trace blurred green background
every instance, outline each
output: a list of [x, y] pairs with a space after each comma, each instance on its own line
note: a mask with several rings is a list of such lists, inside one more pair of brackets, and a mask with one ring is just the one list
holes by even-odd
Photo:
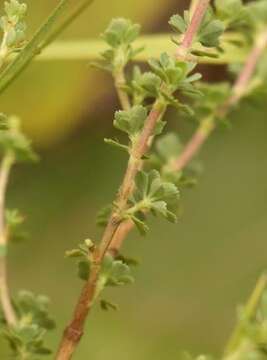
[[[86, 332], [75, 358], [79, 360], [92, 359], [96, 360], [111, 359], [146, 360], [177, 359], [180, 350], [187, 349], [195, 353], [220, 353], [234, 323], [237, 304], [245, 301], [259, 275], [267, 266], [267, 179], [266, 104], [257, 107], [247, 104], [233, 114], [233, 129], [220, 127], [206, 145], [200, 156], [205, 168], [197, 187], [182, 193], [182, 215], [178, 224], [173, 226], [160, 220], [151, 225], [152, 231], [142, 240], [135, 231], [125, 244], [124, 253], [133, 255], [141, 260], [141, 265], [136, 271], [136, 285], [109, 292], [108, 297], [120, 305], [120, 312], [102, 313], [96, 306], [87, 324]], [[1, 111], [16, 113], [22, 116], [25, 130], [33, 140], [42, 158], [39, 164], [18, 166], [13, 173], [8, 194], [8, 207], [18, 207], [28, 217], [26, 226], [31, 236], [26, 242], [12, 247], [9, 262], [12, 291], [24, 288], [49, 295], [52, 299], [51, 310], [57, 320], [57, 330], [47, 337], [49, 344], [55, 349], [64, 326], [71, 316], [71, 312], [82, 284], [76, 277], [74, 264], [64, 258], [64, 252], [88, 237], [98, 240], [100, 232], [95, 225], [95, 215], [99, 208], [112, 200], [124, 170], [126, 157], [103, 143], [103, 138], [112, 136], [112, 115], [118, 104], [109, 77], [89, 68], [85, 62], [35, 62], [1, 97]], [[156, 3], [152, 0], [114, 0], [110, 2], [95, 0], [94, 4], [65, 32], [64, 37], [69, 39], [95, 37], [104, 29], [111, 17], [125, 16], [141, 23], [146, 32], [167, 30], [167, 18], [188, 2], [160, 0]], [[39, 1], [29, 0], [29, 34], [58, 2], [54, 0]], [[180, 133], [183, 139], [187, 139], [196, 126], [179, 119], [176, 112], [170, 112], [168, 127]], [[8, 359], [6, 344], [0, 342], [0, 359]]]

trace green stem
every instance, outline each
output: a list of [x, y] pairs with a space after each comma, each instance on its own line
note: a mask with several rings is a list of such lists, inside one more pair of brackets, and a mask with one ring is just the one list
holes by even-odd
[[[56, 27], [53, 31], [53, 28], [57, 22], [62, 16], [70, 2], [70, 0], [61, 0], [57, 6], [48, 17], [41, 27], [37, 31], [31, 40], [23, 49], [19, 54], [6, 68], [2, 73], [0, 77], [0, 93], [2, 93], [19, 75], [29, 64], [34, 57], [39, 54], [41, 50], [55, 38], [55, 36], [58, 36], [60, 32], [76, 18], [85, 7], [85, 6], [78, 7], [77, 11], [71, 13], [63, 23], [63, 25]], [[82, 1], [82, 4], [88, 6], [91, 2], [90, 0]]]
[[7, 153], [3, 158], [0, 170], [0, 301], [3, 313], [7, 324], [12, 325], [16, 324], [16, 315], [11, 302], [7, 277], [7, 265], [6, 261], [7, 249], [7, 238], [5, 222], [5, 199], [8, 180], [11, 168], [14, 162], [14, 157], [12, 153]]
[[[266, 274], [263, 274], [259, 279], [254, 290], [249, 299], [244, 309], [243, 315], [243, 319], [249, 321], [255, 316], [257, 309], [263, 293], [266, 288], [267, 284], [267, 278]], [[242, 340], [243, 333], [244, 331], [244, 327], [243, 322], [238, 322], [226, 346], [226, 347], [225, 351], [226, 355], [230, 354], [236, 350], [240, 344]]]
[[114, 79], [115, 86], [120, 102], [122, 109], [127, 111], [128, 110], [132, 107], [131, 106], [130, 100], [128, 95], [124, 89], [125, 84], [126, 86], [126, 81], [124, 71], [124, 69], [121, 69], [121, 70], [113, 75]]

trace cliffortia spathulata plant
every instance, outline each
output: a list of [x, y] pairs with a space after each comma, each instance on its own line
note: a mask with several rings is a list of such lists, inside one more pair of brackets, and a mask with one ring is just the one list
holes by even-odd
[[[196, 184], [197, 170], [193, 160], [215, 127], [229, 120], [229, 114], [245, 101], [266, 94], [267, 0], [255, 0], [246, 4], [239, 0], [216, 0], [212, 6], [209, 0], [193, 0], [189, 10], [171, 17], [169, 23], [173, 31], [172, 40], [174, 44], [173, 54], [164, 52], [157, 58], [147, 59], [148, 70], [144, 71], [135, 63], [135, 59], [143, 49], [135, 45], [140, 33], [140, 26], [122, 18], [113, 19], [102, 37], [108, 48], [93, 65], [111, 73], [121, 106], [114, 116], [114, 127], [124, 133], [128, 140], [121, 142], [116, 139], [105, 139], [106, 143], [128, 153], [128, 162], [125, 174], [114, 201], [98, 213], [97, 223], [105, 228], [100, 241], [86, 240], [74, 250], [68, 251], [66, 256], [77, 259], [78, 274], [84, 284], [71, 321], [65, 330], [56, 355], [57, 360], [71, 359], [83, 334], [85, 323], [93, 306], [98, 302], [103, 310], [116, 309], [116, 305], [105, 299], [104, 291], [107, 286], [121, 286], [133, 283], [132, 267], [137, 262], [121, 253], [121, 247], [128, 234], [135, 226], [142, 236], [149, 231], [149, 216], [161, 216], [175, 224], [177, 220], [177, 212], [184, 187]], [[55, 326], [47, 311], [47, 299], [24, 291], [11, 301], [6, 272], [6, 258], [9, 241], [20, 233], [17, 228], [24, 219], [18, 211], [5, 209], [5, 196], [8, 177], [12, 166], [16, 161], [31, 160], [35, 159], [28, 140], [21, 132], [17, 117], [1, 115], [0, 143], [2, 154], [2, 163], [0, 177], [0, 281], [2, 316], [2, 334], [9, 342], [14, 357], [18, 359], [32, 359], [50, 352], [43, 344], [43, 338], [46, 332]], [[4, 67], [0, 75], [0, 92], [4, 90], [36, 55], [74, 18], [92, 1], [81, 1], [66, 20], [56, 23], [68, 1], [62, 0], [49, 18], [29, 42], [25, 40], [25, 20], [26, 5], [16, 0], [5, 2], [5, 13], [1, 19], [2, 39], [0, 51], [0, 67]], [[266, 276], [262, 275], [247, 305], [240, 311], [236, 329], [220, 359], [227, 360], [266, 359], [267, 337]], [[199, 62], [217, 63], [223, 60], [230, 47], [233, 51], [233, 55], [228, 67], [234, 82], [228, 81], [211, 84], [203, 81], [197, 67]], [[177, 116], [184, 116], [198, 121], [198, 127], [187, 144], [182, 144], [178, 134], [166, 132], [166, 111], [171, 107], [177, 108]], [[238, 63], [234, 57], [234, 49], [242, 49], [248, 56], [243, 63]], [[195, 358], [185, 352], [180, 358], [204, 360], [211, 357], [202, 356]]]

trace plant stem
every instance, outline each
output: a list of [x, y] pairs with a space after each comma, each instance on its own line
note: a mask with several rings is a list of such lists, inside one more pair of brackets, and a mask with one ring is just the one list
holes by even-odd
[[[248, 321], [252, 319], [255, 315], [260, 301], [263, 293], [267, 286], [267, 278], [266, 274], [263, 274], [259, 279], [254, 290], [249, 299], [243, 311], [243, 319]], [[227, 345], [225, 350], [225, 354], [228, 355], [233, 352], [235, 352], [240, 344], [240, 342], [242, 339], [244, 328], [243, 322], [238, 322]]]
[[[249, 82], [252, 76], [258, 62], [266, 46], [267, 40], [267, 33], [265, 30], [260, 36], [255, 46], [247, 60], [244, 67], [234, 85], [231, 95], [224, 105], [219, 107], [216, 111], [216, 116], [224, 117], [231, 107], [235, 105], [245, 93]], [[174, 164], [174, 170], [179, 171], [183, 170], [198, 152], [216, 126], [213, 115], [201, 120], [201, 124], [179, 157]], [[134, 225], [132, 221], [128, 221], [121, 224], [114, 236], [110, 248], [111, 254], [117, 254], [125, 238], [132, 229], [133, 229]]]
[[255, 45], [251, 52], [232, 89], [232, 92], [230, 96], [222, 106], [220, 106], [216, 109], [214, 114], [203, 120], [195, 133], [177, 160], [174, 164], [174, 170], [181, 171], [192, 159], [199, 151], [216, 126], [215, 118], [223, 118], [233, 106], [235, 106], [246, 93], [248, 87], [257, 65], [267, 45], [267, 30], [264, 30], [258, 37]]
[[130, 109], [131, 105], [130, 100], [128, 95], [123, 88], [126, 84], [125, 74], [124, 73], [124, 69], [121, 69], [121, 70], [113, 75], [114, 79], [115, 86], [120, 102], [122, 109], [127, 111], [128, 110]]
[[16, 316], [12, 304], [9, 292], [7, 277], [7, 265], [6, 261], [7, 249], [7, 236], [5, 222], [5, 197], [8, 180], [11, 168], [14, 162], [14, 157], [12, 153], [7, 153], [3, 158], [0, 170], [0, 300], [4, 316], [6, 321], [8, 325], [14, 325], [16, 322]]
[[82, 335], [86, 319], [93, 305], [95, 298], [95, 292], [102, 261], [109, 248], [112, 241], [113, 237], [122, 221], [120, 215], [127, 206], [128, 199], [133, 189], [135, 177], [140, 167], [140, 162], [142, 162], [142, 158], [147, 151], [149, 146], [149, 140], [152, 135], [156, 125], [163, 115], [166, 107], [159, 102], [156, 102], [147, 119], [143, 130], [136, 144], [132, 150], [132, 154], [129, 160], [125, 175], [116, 200], [116, 207], [111, 216], [104, 232], [100, 245], [96, 250], [94, 254], [94, 258], [89, 279], [86, 283], [83, 289], [75, 309], [72, 322], [70, 324], [66, 329], [63, 336], [56, 359], [59, 360], [66, 360], [71, 358], [79, 342]]
[[261, 57], [267, 46], [267, 29], [260, 33], [256, 41], [255, 45], [247, 59], [243, 69], [240, 74], [233, 88], [233, 94], [229, 101], [228, 106], [231, 106], [237, 103], [246, 93], [248, 85], [254, 73], [256, 67]]
[[[30, 63], [33, 58], [40, 53], [43, 48], [48, 44], [57, 36], [58, 36], [65, 26], [70, 24], [72, 20], [76, 18], [76, 16], [81, 12], [72, 12], [70, 16], [67, 17], [62, 26], [58, 26], [53, 30], [54, 26], [61, 17], [65, 11], [71, 0], [61, 0], [56, 7], [37, 31], [33, 37], [28, 43], [21, 51], [17, 57], [4, 69], [0, 76], [0, 94], [11, 84]], [[86, 5], [86, 7], [91, 4], [92, 0], [85, 0], [81, 3]], [[80, 8], [84, 10], [85, 6]]]
[[205, 14], [210, 3], [210, 0], [199, 0], [195, 7], [191, 22], [184, 36], [182, 41], [181, 46], [178, 47], [176, 53], [176, 57], [179, 59], [185, 59], [187, 56], [192, 44], [201, 24]]
[[[142, 159], [152, 144], [151, 137], [153, 140], [154, 129], [166, 111], [166, 105], [156, 100], [147, 118], [143, 129], [138, 139], [131, 150], [130, 156], [125, 174], [115, 202], [116, 205], [111, 215], [103, 235], [100, 245], [96, 249], [93, 255], [93, 261], [90, 276], [88, 280], [83, 288], [74, 311], [73, 318], [70, 324], [64, 332], [62, 340], [56, 358], [58, 360], [67, 360], [71, 358], [82, 336], [86, 319], [93, 305], [95, 298], [95, 294], [98, 278], [101, 268], [102, 261], [109, 249], [113, 249], [112, 241], [122, 222], [121, 214], [127, 209], [129, 197], [134, 189], [134, 182], [136, 175], [142, 166]], [[196, 16], [193, 15], [194, 23], [194, 27], [189, 26], [188, 30], [189, 36], [186, 32], [185, 36], [187, 40], [184, 46], [191, 47], [195, 33], [197, 32], [203, 17], [202, 13], [200, 21], [196, 22]], [[199, 7], [195, 10], [199, 13]], [[203, 3], [203, 0], [200, 0], [199, 3]]]
[[214, 116], [212, 115], [201, 121], [201, 124], [196, 131], [189, 142], [185, 147], [182, 153], [181, 154], [173, 164], [173, 170], [178, 172], [184, 169], [198, 152], [199, 150], [203, 145], [215, 127]]

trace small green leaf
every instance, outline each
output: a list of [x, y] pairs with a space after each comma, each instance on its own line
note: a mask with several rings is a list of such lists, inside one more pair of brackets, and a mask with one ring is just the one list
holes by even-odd
[[198, 84], [198, 88], [203, 94], [203, 98], [195, 98], [194, 105], [195, 112], [194, 116], [196, 120], [202, 118], [202, 119], [210, 115], [216, 115], [216, 109], [223, 105], [230, 95], [230, 88], [229, 84], [225, 82], [212, 84], [203, 82]]
[[109, 204], [99, 211], [97, 215], [97, 225], [102, 227], [107, 225], [109, 219], [112, 211], [113, 206], [110, 204]]
[[225, 29], [224, 23], [219, 20], [212, 20], [204, 26], [201, 29], [198, 36], [198, 40], [199, 40], [201, 44], [207, 47], [215, 47], [219, 46], [219, 40]]
[[16, 359], [20, 359], [22, 354], [28, 359], [36, 358], [36, 355], [47, 355], [51, 353], [44, 345], [44, 337], [47, 331], [55, 329], [55, 324], [48, 312], [49, 299], [45, 296], [41, 295], [35, 295], [28, 291], [21, 291], [13, 303], [16, 314], [17, 320], [16, 324], [12, 326], [7, 325], [4, 320], [1, 332], [9, 343], [12, 351], [12, 358]]
[[100, 301], [100, 305], [101, 309], [105, 311], [109, 311], [110, 309], [116, 311], [118, 310], [118, 306], [116, 304], [112, 303], [109, 301], [102, 299]]
[[149, 228], [144, 221], [141, 220], [137, 217], [133, 215], [132, 214], [131, 219], [134, 223], [138, 230], [140, 234], [140, 235], [144, 236], [148, 233], [149, 229]]
[[107, 144], [120, 149], [121, 150], [125, 150], [123, 151], [129, 152], [129, 147], [120, 143], [121, 142], [115, 141], [117, 140], [109, 139], [105, 138], [104, 141]]
[[102, 37], [108, 45], [109, 47], [106, 51], [102, 53], [102, 61], [101, 61], [94, 65], [103, 69], [112, 72], [114, 76], [118, 71], [120, 71], [126, 66], [128, 62], [136, 56], [143, 49], [134, 49], [132, 44], [136, 39], [140, 32], [140, 25], [136, 24], [133, 24], [130, 20], [122, 18], [118, 18], [112, 20]]
[[144, 100], [149, 98], [154, 99], [158, 97], [160, 92], [161, 80], [157, 75], [152, 72], [148, 72], [142, 73], [139, 67], [135, 66], [133, 70], [133, 74], [131, 83], [129, 85], [129, 92], [133, 97], [133, 103], [136, 105], [143, 104]]
[[183, 145], [181, 141], [176, 133], [168, 133], [158, 139], [155, 146], [156, 148], [157, 153], [161, 158], [164, 162], [168, 162], [178, 158], [178, 157], [181, 153], [183, 149]]
[[90, 261], [85, 259], [86, 260], [83, 260], [79, 261], [78, 266], [78, 275], [81, 280], [86, 281], [89, 279], [90, 274], [90, 270], [91, 266], [90, 265]]
[[120, 254], [116, 256], [115, 260], [117, 260], [121, 261], [130, 267], [133, 266], [137, 266], [139, 265], [139, 261], [137, 259]]
[[16, 116], [12, 116], [8, 117], [2, 115], [0, 119], [1, 124], [0, 127], [0, 149], [5, 152], [9, 151], [13, 153], [16, 157], [17, 161], [36, 161], [38, 158], [31, 148], [31, 144], [29, 140], [25, 137], [21, 131], [20, 120]]
[[174, 15], [170, 18], [169, 23], [174, 30], [181, 34], [185, 33], [187, 29], [188, 25], [188, 24], [183, 17], [178, 14]]
[[159, 214], [163, 216], [168, 220], [174, 222], [176, 221], [176, 217], [174, 213], [170, 211], [169, 206], [174, 207], [178, 203], [179, 197], [179, 192], [177, 188], [173, 183], [165, 181], [162, 179], [158, 171], [153, 170], [147, 173], [141, 171], [138, 175], [137, 174], [135, 183], [136, 187], [134, 194], [129, 202], [130, 206], [129, 208], [125, 213], [125, 218], [130, 218], [135, 224], [142, 235], [146, 234], [148, 228], [144, 221], [142, 214], [151, 211], [153, 215]]
[[127, 133], [131, 138], [133, 138], [141, 132], [143, 128], [145, 120], [146, 120], [147, 116], [147, 109], [144, 107], [140, 105], [136, 105], [129, 110], [127, 111], [117, 111], [115, 114], [114, 126], [122, 131]]
[[123, 44], [130, 44], [134, 41], [135, 41], [138, 36], [140, 32], [140, 25], [131, 23], [131, 20], [126, 19], [122, 18], [117, 18], [112, 20], [105, 32], [104, 31], [103, 37], [108, 44], [112, 47], [117, 47]]
[[126, 264], [119, 260], [113, 259], [111, 255], [106, 255], [102, 264], [101, 272], [100, 274], [98, 283], [104, 288], [106, 286], [121, 286], [129, 284], [134, 282], [134, 278], [132, 277], [130, 267]]
[[25, 232], [21, 230], [21, 226], [24, 222], [25, 219], [17, 209], [11, 210], [7, 209], [5, 212], [5, 217], [8, 235], [9, 239], [15, 242], [18, 241], [24, 240], [27, 236]]

